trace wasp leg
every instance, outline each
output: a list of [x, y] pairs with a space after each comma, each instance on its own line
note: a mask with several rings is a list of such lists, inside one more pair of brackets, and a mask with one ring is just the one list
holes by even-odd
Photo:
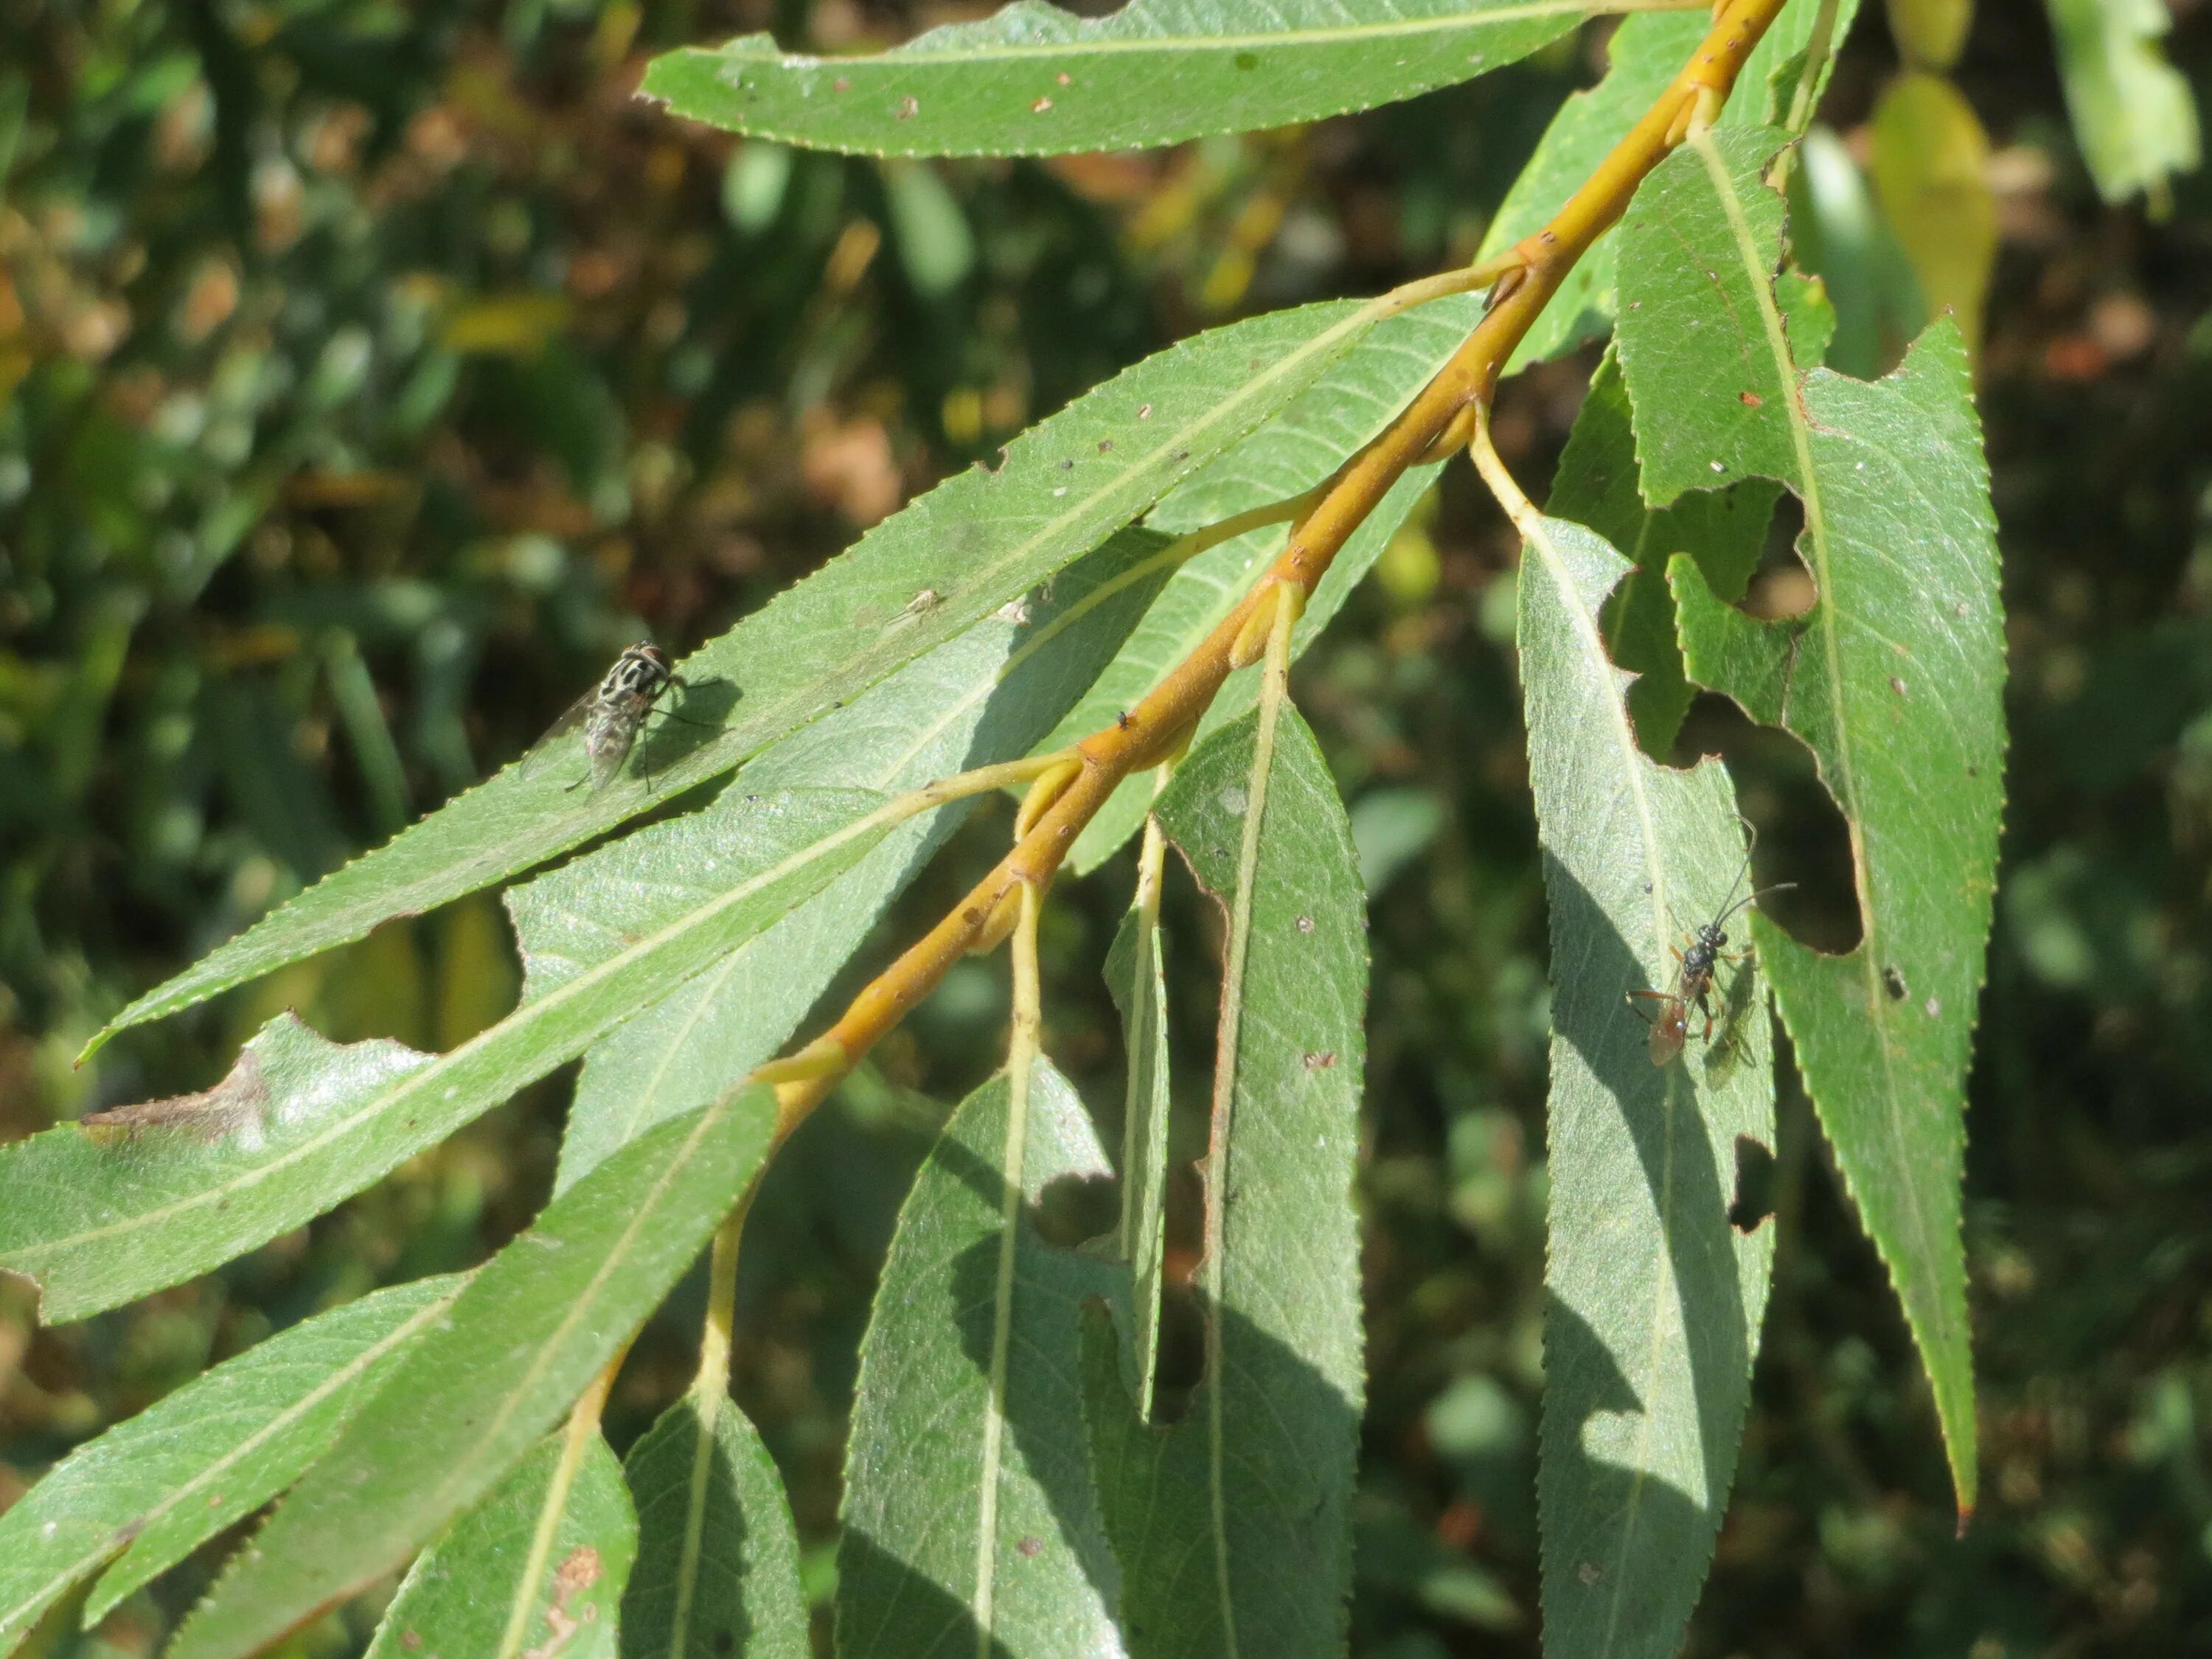
[[1652, 1000], [1665, 1003], [1674, 1000], [1670, 994], [1652, 990], [1645, 989], [1631, 991], [1624, 994], [1624, 1000], [1647, 1025], [1656, 1024], [1653, 1016], [1638, 1005], [1641, 1000]]

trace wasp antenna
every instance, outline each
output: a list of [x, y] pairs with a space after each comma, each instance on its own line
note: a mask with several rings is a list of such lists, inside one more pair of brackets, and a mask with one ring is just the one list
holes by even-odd
[[1755, 828], [1738, 813], [1739, 822], [1747, 833], [1748, 843], [1744, 861], [1737, 877], [1733, 879], [1723, 901], [1725, 906], [1721, 921], [1734, 914], [1735, 908], [1740, 907], [1729, 904], [1738, 887], [1745, 883], [1750, 875], [1753, 854], [1757, 839]]
[[1735, 915], [1753, 904], [1756, 901], [1773, 892], [1796, 890], [1798, 884], [1793, 881], [1768, 885], [1748, 894], [1723, 914], [1716, 922], [1716, 927], [1723, 924]]

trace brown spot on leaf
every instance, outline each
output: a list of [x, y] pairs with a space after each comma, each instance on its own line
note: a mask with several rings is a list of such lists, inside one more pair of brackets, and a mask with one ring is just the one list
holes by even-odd
[[562, 1561], [553, 1577], [556, 1599], [563, 1603], [597, 1583], [603, 1572], [603, 1563], [596, 1547], [589, 1545], [580, 1545]]
[[1763, 407], [1763, 398], [1754, 392], [1747, 390], [1739, 393], [1740, 401], [1746, 406], [1755, 409]]
[[919, 100], [915, 96], [909, 94], [902, 98], [896, 110], [896, 118], [902, 122], [911, 118], [919, 112]]

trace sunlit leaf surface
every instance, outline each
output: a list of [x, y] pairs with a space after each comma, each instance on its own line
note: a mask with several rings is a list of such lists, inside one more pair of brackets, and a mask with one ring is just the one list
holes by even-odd
[[[1106, 962], [1107, 981], [1121, 1012], [1128, 1079], [1125, 1092], [1120, 1218], [1114, 1240], [1116, 1257], [1131, 1269], [1130, 1358], [1139, 1413], [1149, 1421], [1155, 1398], [1164, 1261], [1166, 1194], [1171, 1093], [1164, 942], [1158, 923], [1157, 884], [1149, 896], [1141, 884], [1137, 902], [1118, 930]], [[1165, 853], [1155, 830], [1147, 830], [1147, 846]]]
[[[1480, 319], [1481, 301], [1468, 296], [1434, 301], [1382, 323], [1267, 426], [1226, 453], [1162, 502], [1147, 521], [1157, 529], [1180, 532], [1217, 522], [1234, 514], [1287, 499], [1319, 484], [1389, 421], [1444, 362]], [[1286, 540], [1285, 526], [1252, 532], [1200, 555], [1176, 572], [1109, 668], [1043, 745], [1073, 741], [1135, 703], [1224, 617]], [[1437, 469], [1413, 468], [1382, 500], [1335, 557], [1299, 620], [1292, 650], [1301, 653], [1323, 631], [1389, 544]], [[1151, 802], [1149, 778], [1127, 781], [1078, 837], [1070, 861], [1079, 873], [1094, 869], [1133, 835]], [[1218, 730], [1251, 708], [1257, 684], [1256, 668], [1233, 674], [1201, 721], [1201, 735]]]
[[613, 827], [677, 790], [719, 775], [947, 641], [1091, 550], [1304, 389], [1375, 321], [1371, 307], [1347, 301], [1278, 312], [1199, 335], [1146, 359], [1012, 441], [1000, 465], [959, 473], [878, 526], [851, 549], [678, 665], [690, 684], [677, 708], [717, 732], [665, 721], [640, 746], [625, 775], [604, 790], [571, 789], [580, 768], [552, 763], [514, 765], [325, 880], [125, 1009], [100, 1036], [172, 1012], [272, 969], [359, 936], [390, 916], [414, 914], [516, 874]]
[[810, 147], [879, 155], [1006, 155], [1132, 149], [1307, 121], [1407, 97], [1515, 61], [1573, 27], [1586, 12], [1585, 0], [1281, 0], [1262, 10], [1208, 0], [1138, 0], [1104, 17], [1084, 18], [1035, 0], [1022, 0], [980, 21], [947, 25], [877, 56], [823, 58], [782, 52], [767, 34], [668, 55], [653, 64], [643, 88], [685, 117]]

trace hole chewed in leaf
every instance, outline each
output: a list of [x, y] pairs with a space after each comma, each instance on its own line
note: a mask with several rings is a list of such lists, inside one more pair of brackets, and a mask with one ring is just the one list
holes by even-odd
[[1856, 948], [1861, 937], [1861, 917], [1850, 830], [1807, 745], [1790, 732], [1753, 723], [1734, 701], [1716, 693], [1703, 692], [1695, 698], [1684, 720], [1674, 761], [1677, 765], [1691, 763], [1700, 755], [1720, 754], [1735, 781], [1743, 811], [1759, 832], [1751, 885], [1763, 892], [1756, 908], [1804, 945], [1826, 953], [1844, 954]]
[[1818, 587], [1799, 550], [1804, 529], [1803, 506], [1795, 495], [1784, 491], [1777, 501], [1761, 558], [1747, 587], [1740, 609], [1762, 621], [1781, 621], [1802, 617], [1811, 611], [1818, 599]]
[[1735, 1170], [1733, 1194], [1728, 1212], [1729, 1223], [1737, 1232], [1749, 1235], [1772, 1216], [1776, 1162], [1772, 1150], [1753, 1136], [1739, 1134], [1735, 1139]]

